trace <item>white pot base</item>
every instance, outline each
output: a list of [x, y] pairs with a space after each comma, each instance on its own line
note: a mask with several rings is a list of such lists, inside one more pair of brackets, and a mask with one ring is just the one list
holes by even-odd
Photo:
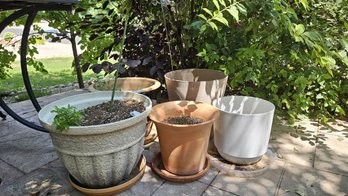
[[261, 160], [261, 159], [263, 155], [253, 158], [245, 158], [232, 156], [228, 154], [222, 152], [218, 150], [218, 151], [221, 156], [222, 157], [229, 162], [240, 165], [248, 165], [253, 164]]

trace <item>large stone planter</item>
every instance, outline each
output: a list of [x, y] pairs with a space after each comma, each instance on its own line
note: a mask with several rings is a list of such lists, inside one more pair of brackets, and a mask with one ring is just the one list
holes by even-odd
[[111, 92], [103, 92], [99, 92], [82, 94], [69, 97], [53, 102], [42, 108], [39, 114], [39, 119], [42, 126], [49, 130], [54, 145], [60, 158], [71, 175], [80, 183], [91, 188], [103, 188], [116, 185], [121, 181], [127, 177], [136, 166], [142, 154], [146, 122], [147, 117], [152, 107], [150, 99], [142, 95], [130, 92], [116, 92], [114, 99], [133, 98], [144, 102], [146, 110], [138, 115], [131, 118], [116, 122], [102, 125], [90, 126], [73, 126], [63, 133], [51, 125], [56, 114], [51, 112], [55, 106], [61, 107], [65, 107], [69, 104], [74, 106], [78, 109], [82, 109], [111, 100]]
[[168, 90], [169, 100], [173, 101], [176, 100], [189, 100], [208, 103], [210, 104], [215, 99], [220, 97], [224, 95], [226, 87], [228, 77], [224, 73], [220, 71], [204, 69], [183, 69], [169, 72], [165, 74], [165, 79], [167, 90]]
[[223, 97], [213, 101], [213, 105], [220, 109], [220, 116], [214, 126], [214, 143], [218, 151], [223, 158], [231, 162], [239, 164], [251, 164], [257, 162], [267, 151], [275, 107], [272, 103], [262, 99], [252, 97], [238, 96], [230, 96], [226, 97]]
[[[218, 116], [219, 112], [218, 110], [209, 104], [201, 103], [190, 101], [174, 101], [155, 105], [150, 114], [150, 119], [155, 123], [157, 130], [159, 139], [161, 155], [165, 169], [171, 173], [177, 175], [191, 175], [196, 174], [202, 170], [205, 165], [210, 133], [213, 123]], [[170, 117], [179, 117], [182, 116], [188, 116], [197, 117], [203, 119], [203, 123], [191, 125], [180, 125], [170, 124], [162, 121]]]

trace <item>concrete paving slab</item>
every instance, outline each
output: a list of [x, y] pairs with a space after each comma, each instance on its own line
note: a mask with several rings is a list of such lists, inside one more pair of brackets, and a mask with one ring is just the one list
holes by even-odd
[[0, 193], [7, 196], [30, 195], [71, 195], [78, 196], [83, 195], [74, 189], [69, 183], [66, 177], [67, 173], [60, 172], [62, 171], [43, 168], [37, 170], [18, 179], [14, 182], [8, 186], [0, 188]]
[[235, 194], [219, 189], [212, 186], [209, 186], [203, 194], [203, 196], [218, 196], [216, 195], [225, 196], [235, 196]]
[[284, 168], [285, 162], [276, 160], [270, 167], [270, 169], [264, 174], [260, 176], [252, 178], [241, 178], [233, 177], [221, 174], [218, 175], [212, 183], [211, 186], [215, 187], [234, 194], [241, 195], [274, 195], [276, 192], [278, 183], [281, 178], [281, 175]]
[[348, 176], [348, 138], [344, 135], [346, 134], [345, 130], [332, 132], [327, 128], [322, 125], [319, 130], [320, 137], [325, 138], [322, 142], [318, 143], [315, 155], [315, 159], [314, 166], [316, 169], [333, 172], [333, 173], [340, 174]]
[[140, 181], [139, 181], [133, 186], [131, 188], [124, 192], [119, 194], [121, 196], [149, 196], [153, 194], [164, 182], [164, 180], [160, 178], [155, 174], [152, 172], [150, 167], [148, 166], [146, 166], [144, 175], [141, 179]]
[[166, 181], [156, 192], [154, 192], [153, 196], [164, 196], [162, 195], [171, 196], [188, 196], [201, 195], [208, 187], [208, 185], [198, 181], [196, 181], [188, 183], [181, 184], [177, 183], [174, 183]]
[[34, 132], [35, 133], [32, 137], [16, 138], [12, 138], [6, 141], [2, 141], [0, 144], [0, 159], [1, 159], [22, 171], [28, 173], [39, 168], [44, 165], [58, 158], [54, 148], [51, 141], [49, 134], [44, 133]]
[[338, 195], [345, 195], [348, 191], [348, 177], [327, 172], [320, 171], [313, 168], [305, 167], [292, 164], [287, 164], [285, 172], [277, 195]]
[[211, 167], [205, 175], [199, 179], [197, 180], [199, 181], [206, 184], [210, 185], [211, 183], [216, 177], [219, 173], [219, 170], [211, 166]]
[[0, 127], [0, 145], [2, 142], [6, 142], [20, 139], [25, 138], [36, 137], [39, 135], [48, 134], [46, 133], [41, 133], [25, 126], [20, 123], [16, 121], [12, 121], [5, 124], [1, 124]]
[[7, 184], [13, 180], [18, 178], [24, 175], [24, 173], [12, 166], [1, 160], [0, 161], [0, 187], [6, 186]]
[[310, 167], [313, 165], [314, 159], [316, 141], [317, 129], [317, 123], [309, 120], [305, 120], [304, 122], [300, 122], [293, 126], [288, 126], [287, 122], [283, 122], [278, 119], [275, 119], [273, 124], [270, 141], [270, 146], [277, 154], [279, 158], [284, 159], [292, 163]]

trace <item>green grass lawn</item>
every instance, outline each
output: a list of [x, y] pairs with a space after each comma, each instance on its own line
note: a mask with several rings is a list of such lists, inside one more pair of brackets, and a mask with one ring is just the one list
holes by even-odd
[[[60, 57], [58, 58], [40, 59], [48, 73], [47, 74], [35, 71], [34, 67], [28, 66], [28, 71], [31, 83], [33, 88], [41, 88], [53, 86], [63, 84], [67, 84], [77, 82], [77, 78], [75, 74], [71, 65], [73, 58], [69, 57]], [[8, 91], [12, 90], [16, 90], [16, 91], [24, 89], [24, 86], [21, 73], [20, 64], [17, 60], [12, 66], [13, 68], [9, 73], [11, 77], [4, 80], [0, 80], [0, 92]], [[94, 73], [91, 71], [87, 71], [89, 72], [83, 73], [84, 80], [87, 80], [94, 76]]]

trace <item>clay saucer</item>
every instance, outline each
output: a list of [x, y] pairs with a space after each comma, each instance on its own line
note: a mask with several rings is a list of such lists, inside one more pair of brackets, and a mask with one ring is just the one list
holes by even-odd
[[123, 181], [119, 184], [115, 186], [111, 187], [105, 188], [96, 189], [83, 187], [80, 183], [69, 174], [69, 178], [70, 182], [74, 188], [83, 193], [87, 195], [94, 196], [101, 196], [114, 195], [122, 192], [128, 189], [136, 183], [143, 175], [145, 171], [146, 161], [145, 156], [142, 156], [142, 157], [139, 161], [137, 168], [133, 171], [129, 178]]
[[197, 180], [203, 176], [207, 173], [211, 165], [210, 160], [207, 156], [206, 158], [206, 161], [203, 170], [196, 174], [190, 175], [184, 175], [186, 176], [178, 175], [174, 174], [169, 172], [164, 168], [162, 160], [161, 155], [159, 152], [153, 159], [152, 162], [152, 170], [158, 175], [164, 179], [173, 182], [182, 183], [191, 182]]
[[151, 120], [151, 126], [147, 127], [147, 132], [145, 136], [144, 143], [144, 147], [146, 148], [150, 146], [150, 145], [154, 143], [155, 139], [156, 140], [158, 135], [157, 134], [156, 127], [152, 122]]

